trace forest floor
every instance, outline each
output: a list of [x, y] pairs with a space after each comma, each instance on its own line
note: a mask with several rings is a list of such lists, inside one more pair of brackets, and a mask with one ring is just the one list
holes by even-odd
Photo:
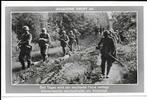
[[[114, 62], [112, 66], [109, 74], [109, 78], [101, 78], [101, 66], [100, 68], [101, 61], [100, 54], [98, 50], [95, 50], [95, 47], [98, 42], [98, 41], [97, 37], [91, 37], [87, 37], [86, 39], [80, 40], [80, 49], [75, 49], [75, 50], [71, 55], [71, 56], [67, 55], [63, 57], [62, 56], [62, 51], [61, 47], [59, 47], [49, 48], [48, 53], [48, 58], [46, 62], [42, 62], [39, 50], [36, 50], [32, 52], [32, 57], [33, 65], [29, 68], [24, 69], [26, 70], [21, 70], [21, 66], [17, 59], [18, 53], [17, 55], [13, 57], [12, 70], [12, 83], [15, 84], [131, 84], [136, 83], [137, 79], [135, 79], [137, 76], [137, 69], [136, 65], [133, 65], [135, 60], [131, 58], [136, 55], [132, 55], [132, 53], [135, 54], [134, 44], [124, 45], [119, 44], [117, 45], [118, 57], [126, 66], [125, 67], [116, 62]], [[133, 76], [135, 72], [136, 76]], [[133, 70], [132, 72], [132, 68], [134, 68]], [[130, 61], [127, 60], [129, 59]]]

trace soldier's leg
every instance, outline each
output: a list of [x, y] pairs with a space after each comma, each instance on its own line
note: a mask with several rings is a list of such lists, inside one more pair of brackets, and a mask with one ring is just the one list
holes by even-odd
[[47, 60], [46, 59], [46, 48], [43, 48], [42, 53], [43, 61]]
[[107, 60], [107, 75], [106, 77], [107, 79], [110, 71], [110, 69], [112, 65], [112, 60], [113, 59], [109, 58]]
[[40, 51], [43, 61], [45, 61], [45, 52], [44, 47], [40, 47]]
[[73, 41], [71, 44], [71, 51], [73, 51]]
[[47, 59], [47, 49], [48, 51], [47, 45], [44, 49], [44, 59], [43, 57], [44, 61]]
[[40, 53], [42, 57], [43, 52], [43, 48], [41, 46], [40, 49]]
[[72, 44], [73, 43], [69, 42], [69, 48], [71, 52], [72, 50]]
[[102, 59], [101, 66], [102, 75], [105, 75], [105, 68], [106, 58], [103, 56], [101, 56], [101, 61]]
[[67, 54], [66, 53], [65, 46], [62, 46], [63, 55]]
[[25, 52], [22, 50], [21, 49], [19, 56], [19, 62], [21, 63], [22, 67], [22, 69], [25, 69], [25, 64], [24, 60], [25, 56]]
[[79, 42], [78, 36], [76, 39], [76, 46], [78, 50], [80, 49]]
[[27, 67], [29, 68], [31, 65], [31, 52], [29, 52], [29, 54], [28, 52], [26, 56], [27, 64], [28, 64]]

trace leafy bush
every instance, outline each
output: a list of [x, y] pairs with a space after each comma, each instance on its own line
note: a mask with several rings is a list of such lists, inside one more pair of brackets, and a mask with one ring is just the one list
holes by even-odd
[[38, 37], [40, 32], [40, 28], [45, 27], [44, 19], [42, 15], [38, 13], [12, 13], [12, 29], [17, 35], [18, 40], [21, 36], [22, 32], [22, 28], [25, 24], [26, 25], [30, 28], [30, 33], [32, 34], [33, 40], [34, 41], [36, 41]]

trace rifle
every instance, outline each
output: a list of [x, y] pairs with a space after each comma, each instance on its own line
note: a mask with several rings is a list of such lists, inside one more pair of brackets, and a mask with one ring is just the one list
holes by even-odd
[[22, 36], [21, 36], [19, 41], [17, 43], [16, 47], [16, 51], [18, 51], [19, 47], [19, 45], [21, 42], [22, 37], [26, 34], [22, 34]]
[[20, 48], [20, 45], [19, 47], [20, 43], [24, 43], [26, 42], [21, 42], [21, 40], [19, 40], [16, 46], [16, 50], [17, 52]]
[[25, 34], [23, 34], [20, 39], [17, 43], [16, 48], [16, 52], [20, 47], [20, 43], [25, 43], [27, 42], [23, 41], [25, 42], [22, 42], [22, 40]]
[[125, 64], [120, 61], [118, 60], [120, 59], [118, 59], [109, 53], [109, 57], [110, 56], [122, 66], [125, 67]]
[[67, 42], [65, 40], [58, 38], [58, 40], [63, 41], [65, 43], [67, 44], [65, 45], [69, 46], [67, 47], [71, 49], [71, 48]]
[[19, 46], [19, 45], [21, 41], [20, 39], [17, 43], [16, 47], [16, 51], [18, 51], [20, 47]]
[[[118, 59], [109, 53], [108, 55], [111, 57], [121, 65], [121, 66], [125, 67], [125, 64], [120, 61], [118, 60], [120, 59]], [[96, 47], [96, 49], [101, 49], [98, 47]]]

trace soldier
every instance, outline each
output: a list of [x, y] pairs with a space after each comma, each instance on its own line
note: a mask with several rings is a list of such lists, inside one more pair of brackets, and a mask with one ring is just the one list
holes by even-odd
[[29, 68], [31, 64], [31, 52], [32, 48], [31, 44], [32, 36], [29, 32], [29, 27], [27, 26], [23, 26], [23, 34], [22, 34], [19, 42], [18, 43], [17, 47], [19, 47], [20, 51], [19, 56], [19, 60], [22, 66], [22, 69], [25, 69], [25, 59], [24, 61], [25, 57], [27, 61], [27, 67]]
[[72, 29], [69, 34], [69, 43], [68, 43], [70, 47], [70, 51], [73, 51], [73, 44], [76, 40], [75, 39], [75, 34], [74, 36]]
[[67, 36], [65, 31], [63, 29], [62, 32], [60, 34], [59, 40], [61, 44], [64, 57], [66, 53], [65, 47], [68, 45], [69, 40], [68, 36]]
[[43, 62], [46, 60], [47, 56], [48, 45], [51, 43], [51, 39], [49, 34], [48, 34], [46, 29], [44, 28], [43, 27], [41, 31], [43, 32], [40, 34], [39, 41], [40, 53], [41, 53], [43, 60]]
[[73, 30], [73, 31], [75, 35], [76, 43], [76, 45], [79, 45], [79, 36], [82, 34], [76, 29]]
[[107, 61], [107, 69], [106, 78], [108, 78], [108, 75], [113, 62], [114, 62], [114, 59], [111, 57], [114, 56], [116, 52], [115, 51], [115, 46], [114, 42], [112, 38], [108, 36], [109, 32], [110, 31], [104, 31], [103, 36], [105, 37], [103, 38], [102, 38], [98, 45], [97, 49], [100, 49], [102, 62], [101, 61], [102, 75], [105, 76], [105, 64]]

